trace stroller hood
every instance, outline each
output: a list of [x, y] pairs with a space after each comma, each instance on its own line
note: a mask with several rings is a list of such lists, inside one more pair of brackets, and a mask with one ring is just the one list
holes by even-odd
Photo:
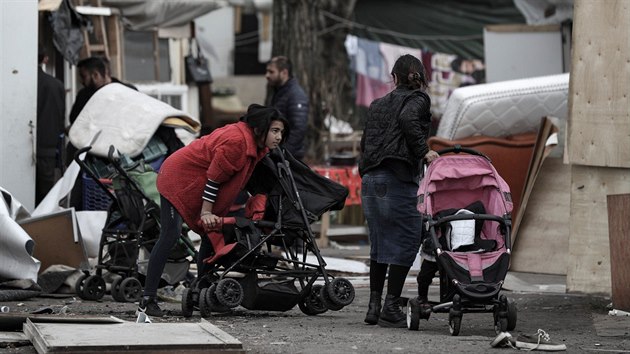
[[309, 224], [319, 219], [324, 212], [331, 210], [342, 210], [349, 192], [347, 188], [315, 172], [302, 162], [296, 159], [286, 150], [275, 149], [257, 165], [247, 186], [247, 190], [252, 194], [267, 194], [268, 200], [265, 216], [267, 220], [276, 218], [281, 207], [282, 224], [286, 226], [304, 226], [304, 221], [299, 208], [300, 201], [305, 210]]

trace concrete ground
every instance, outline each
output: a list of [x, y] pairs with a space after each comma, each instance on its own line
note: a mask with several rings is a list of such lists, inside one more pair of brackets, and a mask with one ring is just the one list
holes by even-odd
[[[331, 311], [315, 316], [308, 316], [302, 313], [297, 306], [287, 312], [251, 311], [239, 307], [226, 314], [213, 314], [209, 321], [242, 342], [245, 350], [252, 353], [410, 353], [428, 352], [478, 353], [515, 352], [512, 348], [491, 348], [490, 343], [495, 336], [492, 313], [464, 314], [459, 336], [450, 336], [448, 328], [448, 315], [444, 313], [432, 314], [429, 320], [420, 322], [420, 330], [392, 329], [368, 325], [363, 322], [369, 296], [369, 280], [367, 274], [343, 274], [355, 285], [356, 295], [353, 303], [339, 311]], [[606, 297], [564, 293], [564, 277], [535, 274], [509, 273], [503, 293], [517, 304], [518, 312], [516, 328], [511, 335], [535, 333], [539, 329], [544, 329], [551, 337], [552, 341], [565, 344], [569, 353], [630, 353], [630, 317], [608, 316], [610, 299]], [[10, 307], [11, 311], [30, 312], [48, 305], [56, 311], [65, 307], [66, 315], [78, 314], [115, 316], [124, 320], [135, 321], [135, 304], [114, 302], [107, 294], [101, 301], [82, 301], [78, 297], [52, 298], [37, 297], [26, 301], [3, 304]], [[327, 248], [322, 250], [323, 256], [364, 261], [367, 255], [367, 246], [354, 244], [349, 248]], [[180, 316], [181, 304], [173, 302], [165, 302], [162, 307], [168, 312], [165, 318], [153, 318], [154, 323], [198, 322], [201, 318], [197, 311], [190, 319]], [[416, 296], [415, 275], [412, 270], [402, 295], [409, 297]], [[0, 348], [0, 353], [36, 353], [34, 347], [26, 345], [13, 348]], [[430, 298], [437, 301], [440, 289], [435, 283], [430, 290]]]

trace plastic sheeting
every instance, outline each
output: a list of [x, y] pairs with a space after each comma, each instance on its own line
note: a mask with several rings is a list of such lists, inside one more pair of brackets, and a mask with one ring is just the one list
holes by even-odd
[[29, 279], [36, 283], [38, 273], [40, 266], [40, 262], [32, 257], [34, 246], [34, 242], [26, 232], [18, 225], [17, 221], [31, 216], [25, 208], [7, 191], [0, 187], [2, 197], [0, 201], [0, 278], [9, 280], [18, 279]]
[[226, 0], [180, 0], [158, 1], [126, 0], [103, 0], [101, 5], [117, 8], [120, 10], [125, 24], [127, 28], [138, 31], [151, 30], [161, 27], [173, 27], [185, 25], [194, 19], [209, 12], [228, 5], [230, 3]]
[[483, 37], [483, 29], [485, 25], [502, 24], [521, 24], [526, 22], [524, 18], [511, 0], [445, 0], [441, 1], [427, 0], [392, 0], [388, 1], [374, 0], [360, 0], [355, 6], [354, 19], [359, 25], [354, 27], [350, 32], [358, 37], [436, 52], [456, 54], [464, 58], [484, 58]]

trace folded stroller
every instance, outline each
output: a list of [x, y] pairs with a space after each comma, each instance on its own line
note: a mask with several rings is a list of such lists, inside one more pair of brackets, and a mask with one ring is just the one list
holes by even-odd
[[456, 146], [438, 152], [442, 155], [429, 165], [420, 184], [418, 192], [418, 208], [423, 220], [423, 238], [430, 238], [423, 241], [423, 252], [434, 256], [440, 273], [440, 302], [422, 306], [416, 301], [410, 300], [407, 306], [408, 329], [418, 330], [419, 318], [428, 319], [431, 312], [448, 312], [450, 334], [454, 336], [459, 334], [463, 314], [475, 312], [493, 312], [496, 333], [515, 329], [517, 310], [515, 304], [500, 293], [509, 267], [511, 248], [510, 238], [512, 202], [509, 187], [497, 172], [487, 157], [474, 150]]
[[[84, 300], [97, 300], [102, 298], [106, 291], [106, 284], [103, 272], [106, 271], [115, 275], [110, 290], [112, 297], [118, 302], [134, 302], [139, 300], [142, 294], [148, 256], [159, 236], [160, 230], [160, 217], [159, 196], [155, 184], [157, 173], [141, 160], [135, 161], [130, 160], [125, 163], [118, 157], [114, 157], [115, 148], [110, 146], [108, 161], [102, 161], [97, 157], [89, 156], [83, 161], [80, 156], [92, 148], [88, 146], [79, 150], [75, 155], [75, 160], [80, 166], [82, 171], [91, 178], [110, 201], [108, 209], [106, 222], [101, 235], [98, 258], [92, 275], [88, 270], [77, 280], [75, 286], [77, 294]], [[162, 276], [162, 285], [173, 285], [185, 279], [188, 274], [190, 262], [195, 261], [197, 252], [184, 231], [171, 253]], [[96, 165], [104, 166], [107, 162], [106, 169], [110, 170], [111, 185], [105, 185], [95, 170]]]
[[215, 254], [205, 260], [205, 268], [199, 271], [198, 281], [183, 293], [182, 310], [184, 316], [190, 317], [197, 308], [203, 317], [208, 317], [213, 312], [223, 312], [240, 305], [249, 310], [284, 311], [290, 310], [297, 304], [303, 313], [316, 316], [329, 310], [337, 311], [353, 302], [355, 294], [352, 284], [346, 279], [330, 275], [325, 268], [326, 264], [319, 251], [310, 224], [319, 219], [325, 211], [342, 209], [348, 194], [347, 188], [319, 175], [286, 152], [276, 149], [258, 164], [246, 189], [254, 196], [248, 201], [246, 217], [223, 217], [223, 227], [217, 232], [210, 232], [208, 236], [213, 244]]

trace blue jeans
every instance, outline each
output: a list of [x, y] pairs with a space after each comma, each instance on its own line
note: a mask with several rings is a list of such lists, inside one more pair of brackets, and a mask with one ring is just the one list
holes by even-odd
[[403, 182], [396, 178], [393, 172], [385, 169], [378, 169], [367, 172], [362, 178], [362, 207], [368, 224], [370, 244], [370, 258], [380, 263], [387, 264], [394, 264], [409, 267], [413, 264], [419, 249], [421, 234], [421, 218], [416, 206], [418, 185], [412, 182]]

